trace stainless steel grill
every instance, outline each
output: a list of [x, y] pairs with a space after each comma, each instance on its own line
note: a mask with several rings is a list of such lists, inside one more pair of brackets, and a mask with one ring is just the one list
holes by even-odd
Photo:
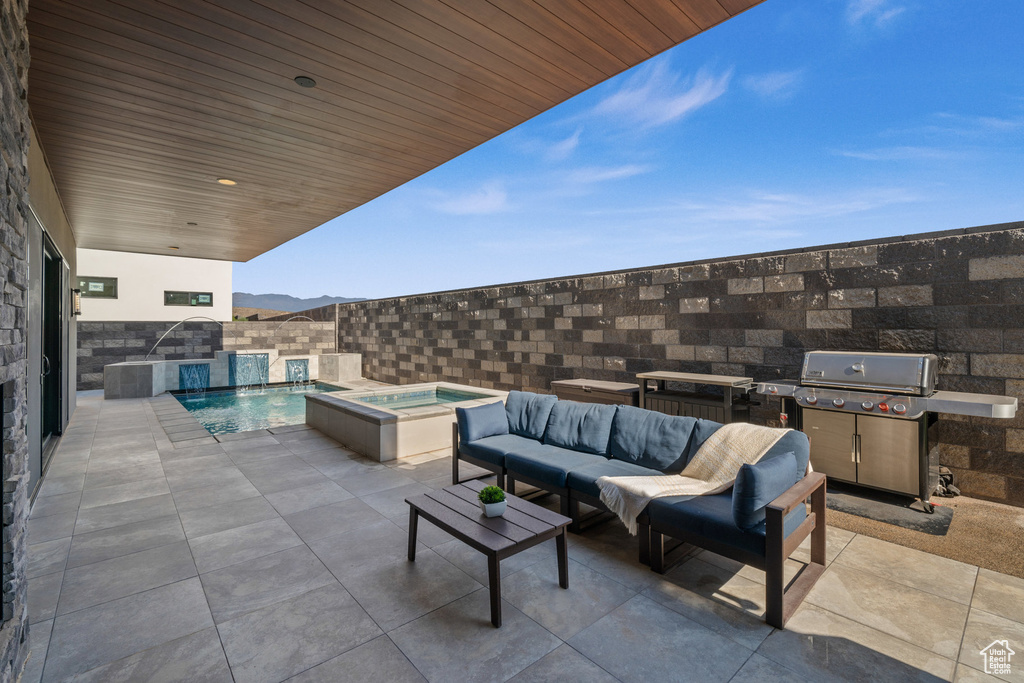
[[939, 413], [1001, 418], [1014, 418], [1018, 399], [1005, 396], [936, 391], [938, 357], [932, 354], [902, 354], [811, 351], [806, 353], [799, 381], [759, 382], [756, 388], [757, 393], [783, 398], [783, 412], [795, 414], [794, 426], [807, 434], [811, 443], [811, 462], [815, 469], [834, 479], [920, 497], [922, 509], [931, 512], [930, 497], [936, 486], [938, 465], [937, 449], [929, 448], [928, 428], [935, 422]]

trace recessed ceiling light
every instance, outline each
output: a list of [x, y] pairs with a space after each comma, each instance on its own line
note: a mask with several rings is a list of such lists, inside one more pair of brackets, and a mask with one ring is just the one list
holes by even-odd
[[177, 246], [169, 246], [166, 248], [173, 250], [179, 250], [179, 247]]
[[237, 182], [233, 180], [226, 178], [217, 178], [217, 182], [223, 185], [233, 186], [237, 184]]
[[313, 78], [306, 76], [298, 76], [294, 78], [295, 83], [302, 87], [308, 88], [312, 88], [316, 86], [316, 82]]

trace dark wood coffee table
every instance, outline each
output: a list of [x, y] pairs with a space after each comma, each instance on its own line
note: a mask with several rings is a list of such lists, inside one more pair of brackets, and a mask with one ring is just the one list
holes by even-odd
[[552, 538], [556, 539], [559, 576], [559, 585], [564, 589], [568, 587], [568, 574], [566, 528], [571, 519], [509, 494], [506, 495], [507, 509], [502, 517], [486, 518], [477, 503], [477, 492], [486, 485], [476, 480], [407, 498], [410, 510], [408, 557], [411, 562], [415, 560], [418, 517], [423, 517], [441, 529], [486, 555], [488, 560], [491, 618], [494, 627], [501, 627], [500, 561]]

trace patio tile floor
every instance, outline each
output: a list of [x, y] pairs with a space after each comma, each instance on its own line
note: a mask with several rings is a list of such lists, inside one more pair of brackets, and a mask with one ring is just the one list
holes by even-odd
[[531, 549], [502, 563], [503, 628], [490, 626], [484, 557], [426, 522], [421, 523], [416, 563], [406, 561], [408, 514], [404, 496], [448, 484], [448, 450], [384, 465], [370, 462], [302, 425], [234, 437], [221, 443], [202, 434], [183, 443], [172, 419], [180, 411], [164, 398], [111, 401], [84, 394], [37, 498], [30, 523], [29, 568], [30, 658], [22, 681], [130, 681], [134, 680], [243, 681], [613, 681], [700, 679], [709, 681], [888, 680], [987, 680], [979, 650], [997, 638], [1024, 647], [1024, 580], [830, 528], [827, 571], [783, 632], [764, 625], [764, 574], [703, 550], [661, 577], [636, 562], [636, 542], [614, 521], [569, 538], [570, 589], [558, 589], [553, 542]]

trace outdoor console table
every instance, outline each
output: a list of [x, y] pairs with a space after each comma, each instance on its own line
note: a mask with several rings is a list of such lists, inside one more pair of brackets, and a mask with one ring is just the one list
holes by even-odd
[[[749, 392], [753, 387], [753, 378], [663, 371], [644, 372], [636, 375], [639, 385], [639, 407], [668, 414], [695, 417], [723, 423], [727, 423], [746, 420], [745, 416], [736, 413], [747, 412], [747, 405], [733, 405], [734, 391]], [[666, 382], [675, 382], [702, 385], [712, 385], [724, 387], [722, 397], [666, 390]], [[650, 393], [648, 385], [649, 380], [655, 380], [657, 390]]]
[[422, 516], [435, 525], [487, 556], [488, 562], [491, 620], [495, 627], [501, 627], [500, 561], [552, 538], [556, 539], [559, 582], [560, 588], [568, 588], [568, 573], [566, 527], [573, 520], [510, 494], [506, 494], [507, 508], [503, 516], [490, 518], [484, 516], [477, 502], [477, 493], [485, 484], [474, 480], [435, 491], [406, 498], [410, 507], [408, 557], [411, 562], [415, 560], [418, 517]]

